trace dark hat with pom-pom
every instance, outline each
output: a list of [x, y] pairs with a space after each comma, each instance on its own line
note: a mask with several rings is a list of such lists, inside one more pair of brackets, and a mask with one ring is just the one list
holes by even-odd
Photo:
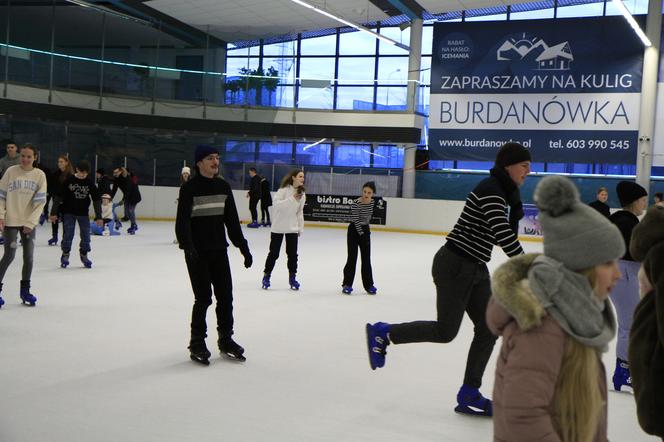
[[540, 181], [535, 189], [534, 198], [540, 211], [539, 220], [543, 233], [544, 241], [544, 254], [562, 263], [571, 270], [576, 271], [585, 269], [620, 258], [625, 252], [624, 240], [618, 228], [599, 212], [580, 201], [578, 191], [574, 184], [567, 178], [560, 176], [547, 176]]

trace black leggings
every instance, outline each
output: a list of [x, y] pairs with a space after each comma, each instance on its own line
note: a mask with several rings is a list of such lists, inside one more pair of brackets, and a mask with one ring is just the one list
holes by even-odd
[[285, 234], [277, 233], [271, 233], [271, 239], [269, 249], [269, 253], [266, 260], [264, 273], [271, 274], [274, 268], [277, 259], [278, 259], [284, 236], [286, 237], [286, 243], [287, 265], [290, 274], [297, 274], [297, 263], [298, 257], [297, 253], [298, 241], [298, 233], [292, 233]]
[[261, 199], [261, 218], [262, 222], [265, 222], [270, 223], [270, 218], [269, 207], [268, 205], [264, 205]]
[[451, 251], [444, 246], [435, 255], [432, 267], [432, 273], [437, 293], [437, 321], [418, 321], [391, 325], [390, 330], [390, 340], [396, 344], [419, 342], [448, 343], [456, 337], [465, 311], [474, 324], [474, 337], [469, 350], [464, 380], [465, 384], [471, 387], [479, 388], [487, 364], [497, 338], [491, 333], [486, 324], [485, 313], [491, 293], [489, 273], [485, 263], [474, 262]]

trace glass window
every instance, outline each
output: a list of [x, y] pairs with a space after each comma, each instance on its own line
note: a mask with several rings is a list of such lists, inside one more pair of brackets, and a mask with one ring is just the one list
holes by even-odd
[[[395, 41], [408, 46], [410, 42], [410, 27], [409, 27], [402, 31], [399, 27], [388, 27], [380, 29], [380, 34], [385, 36]], [[380, 40], [379, 47], [380, 54], [386, 54], [407, 55], [408, 51], [386, 42]]]
[[379, 57], [378, 72], [378, 83], [393, 85], [405, 85], [408, 77], [408, 57]]
[[[539, 19], [548, 19], [553, 18], [554, 14], [554, 10], [552, 7], [547, 9], [543, 9], [527, 11], [518, 12], [511, 12], [510, 16], [510, 20], [516, 20]], [[516, 5], [511, 6], [514, 8]]]
[[373, 84], [375, 57], [354, 57], [352, 58], [339, 58], [339, 67], [338, 78], [340, 84]]
[[331, 57], [325, 58], [300, 58], [300, 78], [305, 79], [327, 79], [334, 80], [335, 58]]
[[333, 109], [333, 88], [331, 87], [321, 88], [301, 87], [299, 90], [299, 99], [297, 107], [301, 108], [320, 109]]
[[353, 87], [347, 86], [347, 87], [338, 87], [336, 108], [339, 109], [368, 110], [373, 110], [373, 87]]
[[227, 58], [227, 66], [226, 73], [230, 76], [238, 76], [241, 68], [258, 69], [258, 58], [252, 58]]
[[376, 108], [378, 110], [393, 110], [397, 111], [406, 110], [407, 106], [407, 87], [403, 86], [397, 86], [393, 87], [377, 87]]
[[276, 143], [268, 142], [259, 142], [258, 162], [278, 163], [291, 164], [292, 162], [293, 147], [292, 142], [280, 142]]
[[228, 44], [228, 56], [245, 56], [243, 57], [252, 56], [259, 56], [260, 53], [258, 45], [249, 47], [239, 48], [235, 48], [232, 44]]
[[489, 15], [467, 16], [465, 21], [505, 21], [507, 16], [506, 13], [500, 13], [502, 14]]
[[420, 72], [420, 80], [421, 84], [426, 85], [430, 85], [431, 78], [431, 57], [422, 57], [421, 61]]
[[374, 55], [376, 51], [376, 38], [368, 33], [359, 31], [351, 31], [351, 32], [340, 33], [340, 55]]
[[273, 99], [272, 103], [278, 107], [294, 107], [294, 88], [292, 85], [288, 86], [280, 85], [272, 95]]
[[336, 51], [336, 34], [326, 36], [313, 38], [302, 39], [301, 44], [301, 55], [335, 55]]
[[557, 10], [557, 18], [575, 17], [596, 16], [602, 16], [604, 7], [603, 3], [593, 3], [589, 4], [566, 6], [559, 6]]
[[493, 162], [471, 161], [457, 161], [457, 169], [476, 170], [489, 170], [494, 166]]
[[263, 61], [263, 68], [266, 73], [270, 67], [274, 68], [277, 72], [281, 83], [294, 83], [295, 75], [296, 59], [288, 57], [265, 57]]
[[331, 144], [322, 142], [314, 142], [310, 143], [296, 143], [296, 163], [306, 165], [330, 165], [330, 156]]
[[365, 144], [337, 144], [334, 149], [334, 166], [350, 166], [369, 167], [370, 165], [371, 145]]
[[373, 167], [392, 168], [402, 168], [403, 164], [404, 148], [399, 148], [395, 145], [379, 145], [374, 148], [373, 159]]
[[433, 26], [423, 26], [422, 45], [422, 54], [431, 55], [432, 51], [433, 43]]
[[255, 156], [255, 150], [256, 146], [254, 141], [248, 141], [228, 140], [226, 143], [226, 147], [223, 156], [223, 162], [254, 162]]
[[264, 45], [263, 50], [263, 54], [266, 56], [277, 56], [292, 57], [296, 55], [297, 43], [296, 41], [289, 41], [285, 42]]

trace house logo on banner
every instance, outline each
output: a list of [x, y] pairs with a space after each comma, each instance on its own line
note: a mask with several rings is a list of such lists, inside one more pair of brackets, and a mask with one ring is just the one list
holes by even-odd
[[636, 159], [642, 68], [643, 46], [622, 17], [613, 17], [491, 22], [437, 23], [434, 28], [432, 69], [429, 132], [430, 159], [438, 160], [492, 161], [501, 145], [510, 141], [519, 142], [531, 150], [535, 162], [560, 162], [633, 164]]
[[551, 47], [543, 40], [537, 37], [529, 38], [523, 32], [520, 38], [510, 37], [497, 49], [497, 61], [514, 61], [530, 63], [534, 64], [538, 70], [570, 70], [570, 64], [574, 59], [569, 43], [567, 41]]

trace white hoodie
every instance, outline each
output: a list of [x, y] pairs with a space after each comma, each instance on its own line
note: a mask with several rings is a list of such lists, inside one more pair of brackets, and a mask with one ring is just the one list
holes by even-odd
[[271, 232], [280, 234], [291, 233], [303, 233], [304, 221], [303, 210], [306, 198], [304, 192], [299, 202], [294, 196], [297, 191], [291, 184], [287, 186], [279, 189], [273, 197], [273, 208]]

